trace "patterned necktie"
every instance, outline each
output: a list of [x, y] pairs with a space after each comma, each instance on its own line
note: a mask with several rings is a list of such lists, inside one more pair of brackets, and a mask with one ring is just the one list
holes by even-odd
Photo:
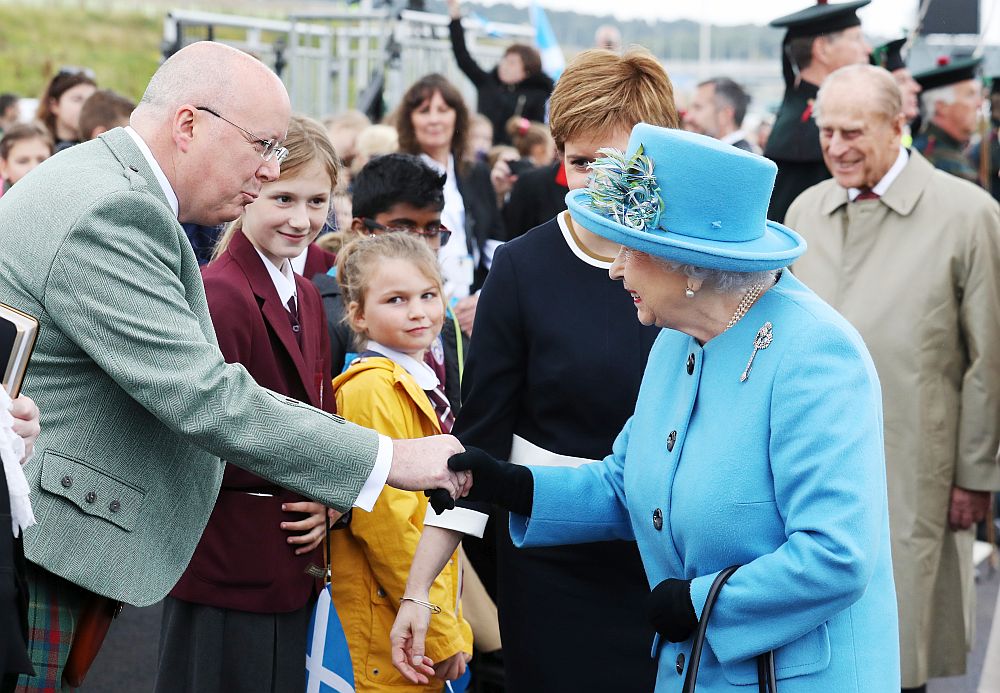
[[454, 424], [454, 417], [448, 400], [439, 387], [425, 391], [433, 407], [441, 428], [442, 433], [450, 433]]

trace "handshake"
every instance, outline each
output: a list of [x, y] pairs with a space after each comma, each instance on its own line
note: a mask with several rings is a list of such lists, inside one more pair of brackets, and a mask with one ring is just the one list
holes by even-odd
[[465, 448], [452, 436], [441, 435], [421, 439], [393, 441], [393, 455], [392, 466], [387, 482], [391, 486], [407, 490], [424, 490], [434, 511], [438, 514], [455, 507], [455, 499], [464, 498], [468, 500], [493, 503], [519, 514], [530, 515], [533, 495], [533, 478], [528, 468], [498, 460], [478, 448]]

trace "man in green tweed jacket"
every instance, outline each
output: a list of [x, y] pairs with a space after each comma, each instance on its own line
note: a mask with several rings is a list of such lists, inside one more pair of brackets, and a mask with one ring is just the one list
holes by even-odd
[[75, 617], [91, 592], [140, 606], [158, 601], [171, 589], [188, 563], [213, 508], [222, 478], [223, 460], [343, 511], [354, 505], [370, 509], [385, 483], [408, 491], [442, 487], [458, 498], [468, 490], [470, 477], [447, 471], [446, 460], [462, 446], [448, 435], [413, 441], [394, 441], [256, 385], [243, 366], [226, 364], [217, 346], [197, 262], [179, 221], [211, 225], [235, 219], [266, 183], [277, 178], [290, 109], [287, 93], [278, 78], [258, 61], [234, 49], [208, 42], [190, 45], [164, 63], [152, 78], [128, 129], [118, 129], [53, 157], [0, 199], [0, 300], [39, 318], [40, 331], [25, 390], [40, 406], [44, 433], [26, 469], [38, 524], [24, 535], [32, 595], [32, 658], [38, 677], [21, 679], [21, 691], [58, 690]]

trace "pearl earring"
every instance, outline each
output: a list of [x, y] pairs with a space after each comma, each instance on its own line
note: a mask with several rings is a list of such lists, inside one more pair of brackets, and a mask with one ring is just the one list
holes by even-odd
[[686, 298], [690, 299], [694, 298], [695, 294], [695, 292], [691, 287], [687, 287], [685, 291], [685, 294]]

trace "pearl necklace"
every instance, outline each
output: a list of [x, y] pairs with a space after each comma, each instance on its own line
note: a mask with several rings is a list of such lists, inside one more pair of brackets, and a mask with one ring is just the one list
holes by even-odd
[[751, 286], [744, 295], [740, 301], [732, 317], [726, 327], [726, 331], [738, 323], [741, 318], [745, 315], [760, 295], [763, 290], [765, 285], [762, 283], [758, 283]]

